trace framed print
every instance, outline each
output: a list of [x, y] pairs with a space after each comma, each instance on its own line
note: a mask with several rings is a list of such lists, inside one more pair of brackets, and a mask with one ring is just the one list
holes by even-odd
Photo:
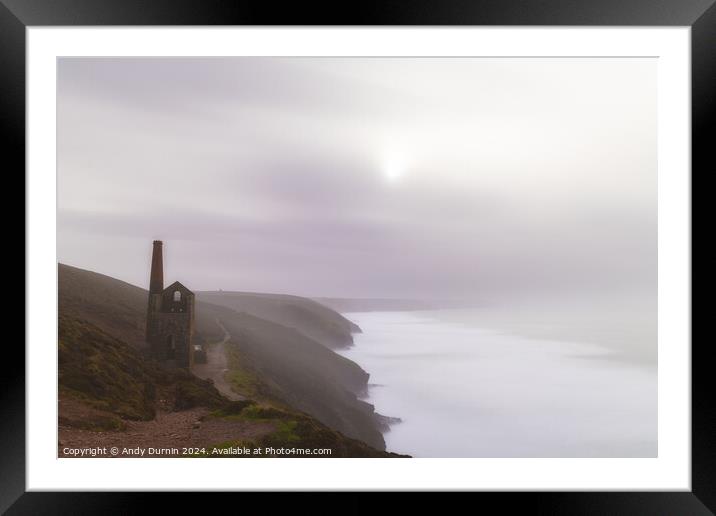
[[[715, 8], [706, 1], [653, 6], [580, 3], [579, 9], [465, 5], [377, 7], [350, 20], [329, 11], [273, 12], [190, 2], [145, 8], [116, 2], [68, 4], [6, 1], [2, 9], [3, 117], [10, 125], [9, 151], [26, 170], [26, 345], [9, 382], [3, 508], [18, 514], [44, 512], [48, 503], [72, 512], [75, 491], [501, 491], [499, 503], [515, 503], [509, 493], [529, 491], [521, 501], [571, 514], [585, 512], [707, 514], [713, 506], [713, 412], [704, 343], [692, 338], [692, 172], [713, 162], [706, 134], [713, 123]], [[92, 513], [142, 501], [117, 493], [91, 497]]]

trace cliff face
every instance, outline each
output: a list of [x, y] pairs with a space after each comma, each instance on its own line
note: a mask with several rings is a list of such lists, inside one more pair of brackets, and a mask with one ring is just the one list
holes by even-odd
[[[142, 420], [153, 417], [161, 401], [170, 409], [194, 406], [216, 407], [227, 401], [209, 384], [191, 375], [168, 372], [146, 358], [144, 339], [147, 291], [107, 276], [59, 264], [60, 366], [60, 394], [104, 412], [100, 417], [112, 419], [110, 427], [122, 424], [113, 418]], [[381, 423], [372, 406], [357, 399], [367, 386], [368, 374], [354, 363], [337, 354], [298, 329], [222, 306], [199, 301], [196, 305], [196, 341], [202, 343], [218, 341], [224, 334], [216, 320], [223, 324], [232, 337], [228, 343], [230, 378], [235, 389], [247, 397], [278, 407], [288, 413], [302, 412], [346, 436], [358, 439], [379, 450], [385, 447], [379, 428]], [[349, 335], [352, 328], [348, 321], [329, 309], [305, 299], [307, 306], [318, 305], [320, 309], [311, 308], [311, 328], [340, 328]], [[258, 303], [266, 317], [296, 313], [282, 301], [267, 296]], [[302, 306], [301, 298], [290, 297], [292, 307]], [[325, 323], [315, 325], [324, 316]]]
[[202, 314], [196, 327], [209, 330], [216, 325], [218, 319], [231, 336], [227, 346], [229, 362], [229, 379], [237, 391], [266, 402], [292, 407], [312, 415], [328, 426], [348, 436], [361, 440], [378, 449], [385, 449], [385, 444], [380, 430], [381, 422], [372, 405], [360, 400], [359, 396], [366, 390], [369, 375], [353, 362], [339, 355], [294, 329], [243, 313], [200, 302], [197, 306], [197, 313]]
[[250, 293], [242, 292], [220, 292], [197, 292], [198, 299], [212, 304], [222, 306], [276, 323], [293, 329], [331, 349], [347, 348], [353, 344], [352, 334], [360, 331], [359, 327], [335, 311], [310, 299], [292, 295]]

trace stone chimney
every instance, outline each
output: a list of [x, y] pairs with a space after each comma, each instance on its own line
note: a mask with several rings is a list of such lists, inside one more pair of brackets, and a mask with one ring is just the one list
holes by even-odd
[[159, 240], [155, 240], [153, 243], [153, 249], [151, 267], [150, 281], [149, 294], [160, 294], [163, 290], [163, 260], [162, 247], [163, 243]]

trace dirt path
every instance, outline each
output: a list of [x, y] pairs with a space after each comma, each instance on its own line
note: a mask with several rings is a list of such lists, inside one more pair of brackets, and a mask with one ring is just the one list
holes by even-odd
[[206, 350], [207, 356], [207, 364], [195, 364], [191, 371], [198, 377], [205, 379], [211, 379], [214, 383], [214, 385], [223, 395], [232, 400], [243, 400], [246, 398], [233, 391], [230, 384], [226, 379], [225, 376], [228, 371], [228, 366], [225, 351], [225, 344], [232, 337], [218, 319], [216, 321], [224, 332], [223, 340], [214, 344], [208, 345]]
[[[152, 421], [126, 421], [127, 429], [123, 431], [112, 431], [98, 432], [60, 426], [59, 431], [58, 455], [62, 457], [77, 456], [71, 451], [86, 448], [105, 448], [104, 452], [97, 457], [106, 457], [171, 456], [183, 456], [188, 452], [183, 448], [207, 447], [237, 440], [247, 440], [267, 434], [275, 430], [273, 423], [204, 418], [209, 412], [205, 407], [178, 412], [160, 412]], [[144, 455], [133, 453], [134, 449], [144, 450]], [[117, 454], [109, 453], [111, 447], [116, 447]]]

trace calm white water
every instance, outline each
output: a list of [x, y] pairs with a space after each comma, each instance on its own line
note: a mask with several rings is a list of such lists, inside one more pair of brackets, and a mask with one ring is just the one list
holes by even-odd
[[366, 312], [343, 314], [362, 328], [363, 333], [355, 336], [355, 346], [341, 353], [362, 366], [371, 376], [370, 402], [384, 415], [400, 417], [404, 422], [394, 425], [385, 437], [388, 450], [420, 457], [622, 457], [657, 456], [657, 396], [656, 369], [611, 359], [612, 351], [598, 345], [529, 338], [468, 324], [461, 324], [431, 312]]

